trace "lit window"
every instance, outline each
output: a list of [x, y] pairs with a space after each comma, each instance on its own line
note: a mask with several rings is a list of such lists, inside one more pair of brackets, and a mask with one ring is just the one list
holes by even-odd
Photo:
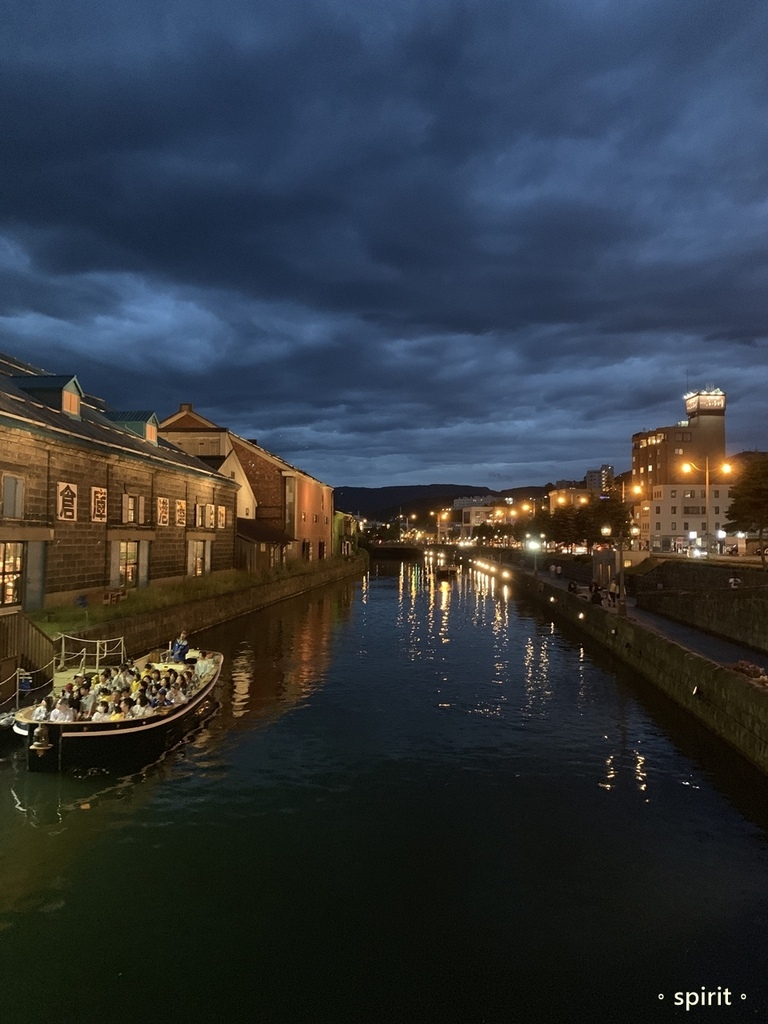
[[0, 605], [15, 605], [21, 603], [22, 561], [23, 544], [16, 542], [0, 542]]
[[120, 542], [119, 561], [119, 577], [120, 587], [125, 588], [136, 587], [138, 579], [138, 542], [133, 541], [131, 542]]

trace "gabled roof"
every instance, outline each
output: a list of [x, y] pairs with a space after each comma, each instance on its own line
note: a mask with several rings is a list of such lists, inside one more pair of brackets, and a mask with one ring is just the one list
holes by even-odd
[[228, 429], [215, 424], [196, 413], [190, 403], [183, 403], [178, 412], [160, 422], [159, 431], [171, 434], [184, 431], [197, 432], [226, 433], [250, 483], [253, 488], [255, 482], [248, 474], [249, 466], [253, 467], [255, 458], [265, 458], [290, 474], [298, 474], [331, 489], [328, 485], [258, 445], [254, 440], [246, 440]]
[[194, 411], [192, 403], [182, 403], [178, 412], [161, 421], [159, 425], [161, 430], [183, 430], [196, 431], [227, 432], [225, 428], [221, 427]]
[[[63, 443], [70, 443], [101, 453], [130, 456], [208, 477], [216, 476], [217, 480], [236, 488], [236, 482], [215, 473], [208, 466], [164, 439], [155, 444], [111, 419], [109, 414], [113, 412], [103, 400], [83, 393], [74, 375], [51, 375], [0, 353], [0, 429], [17, 428], [45, 436]], [[52, 381], [64, 381], [66, 386], [75, 381], [81, 395], [80, 417], [76, 419], [42, 401], [43, 393], [53, 388]], [[29, 371], [20, 376], [18, 370]]]
[[110, 410], [105, 413], [106, 417], [114, 422], [133, 423], [147, 423], [154, 421], [156, 425], [159, 422], [155, 412], [151, 410], [143, 411], [118, 411]]
[[51, 391], [62, 390], [73, 385], [79, 395], [83, 398], [84, 392], [75, 375], [35, 375], [25, 374], [23, 375], [13, 375], [10, 379], [25, 391]]

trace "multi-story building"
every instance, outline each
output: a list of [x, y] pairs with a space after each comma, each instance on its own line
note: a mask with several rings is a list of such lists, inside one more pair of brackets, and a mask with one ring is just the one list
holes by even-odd
[[74, 374], [54, 375], [0, 354], [0, 612], [114, 597], [128, 588], [233, 568], [237, 484], [157, 436], [158, 419], [153, 411], [112, 410], [102, 399], [86, 394]]
[[722, 533], [730, 500], [729, 473], [725, 457], [725, 425], [726, 395], [719, 389], [713, 388], [689, 393], [684, 398], [687, 418], [673, 425], [635, 433], [632, 438], [632, 495], [635, 521], [640, 530], [639, 540], [642, 547], [652, 551], [675, 551], [690, 547], [704, 552], [723, 542]]
[[570, 507], [580, 507], [588, 503], [593, 492], [586, 488], [570, 487], [564, 487], [550, 491], [548, 495], [549, 501], [549, 511], [552, 513], [559, 509]]
[[470, 507], [480, 507], [485, 505], [489, 499], [493, 500], [491, 494], [480, 495], [455, 498], [452, 506], [454, 510], [458, 510]]
[[333, 554], [333, 489], [259, 446], [255, 441], [244, 439], [195, 412], [191, 403], [182, 403], [178, 412], [163, 420], [159, 426], [160, 436], [203, 461], [240, 486], [237, 502], [238, 535], [241, 567], [246, 568], [273, 568], [285, 559], [321, 560]]
[[614, 481], [614, 467], [604, 463], [599, 469], [595, 469], [587, 470], [585, 477], [585, 485], [588, 492], [598, 495], [608, 492], [612, 488]]
[[461, 508], [462, 515], [460, 533], [460, 539], [467, 540], [471, 538], [475, 528], [492, 520], [494, 510], [492, 506], [486, 505], [480, 505], [478, 506], [465, 506]]

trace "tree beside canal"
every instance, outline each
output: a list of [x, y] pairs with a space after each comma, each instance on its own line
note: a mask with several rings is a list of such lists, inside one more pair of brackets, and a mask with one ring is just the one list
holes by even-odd
[[768, 456], [761, 453], [753, 453], [740, 464], [738, 478], [731, 488], [732, 501], [727, 511], [729, 529], [748, 533], [757, 533], [762, 567], [766, 571], [766, 557], [764, 541], [768, 534]]

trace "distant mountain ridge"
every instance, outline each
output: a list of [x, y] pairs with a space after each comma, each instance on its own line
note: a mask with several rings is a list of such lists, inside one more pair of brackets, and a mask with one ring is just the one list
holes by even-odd
[[540, 496], [547, 488], [535, 486], [507, 489], [499, 491], [479, 485], [429, 484], [419, 485], [386, 486], [377, 488], [342, 486], [334, 489], [334, 503], [336, 508], [345, 512], [367, 518], [387, 519], [400, 513], [427, 509], [430, 505], [436, 508], [449, 507], [456, 498], [475, 496], [498, 500], [507, 497]]

